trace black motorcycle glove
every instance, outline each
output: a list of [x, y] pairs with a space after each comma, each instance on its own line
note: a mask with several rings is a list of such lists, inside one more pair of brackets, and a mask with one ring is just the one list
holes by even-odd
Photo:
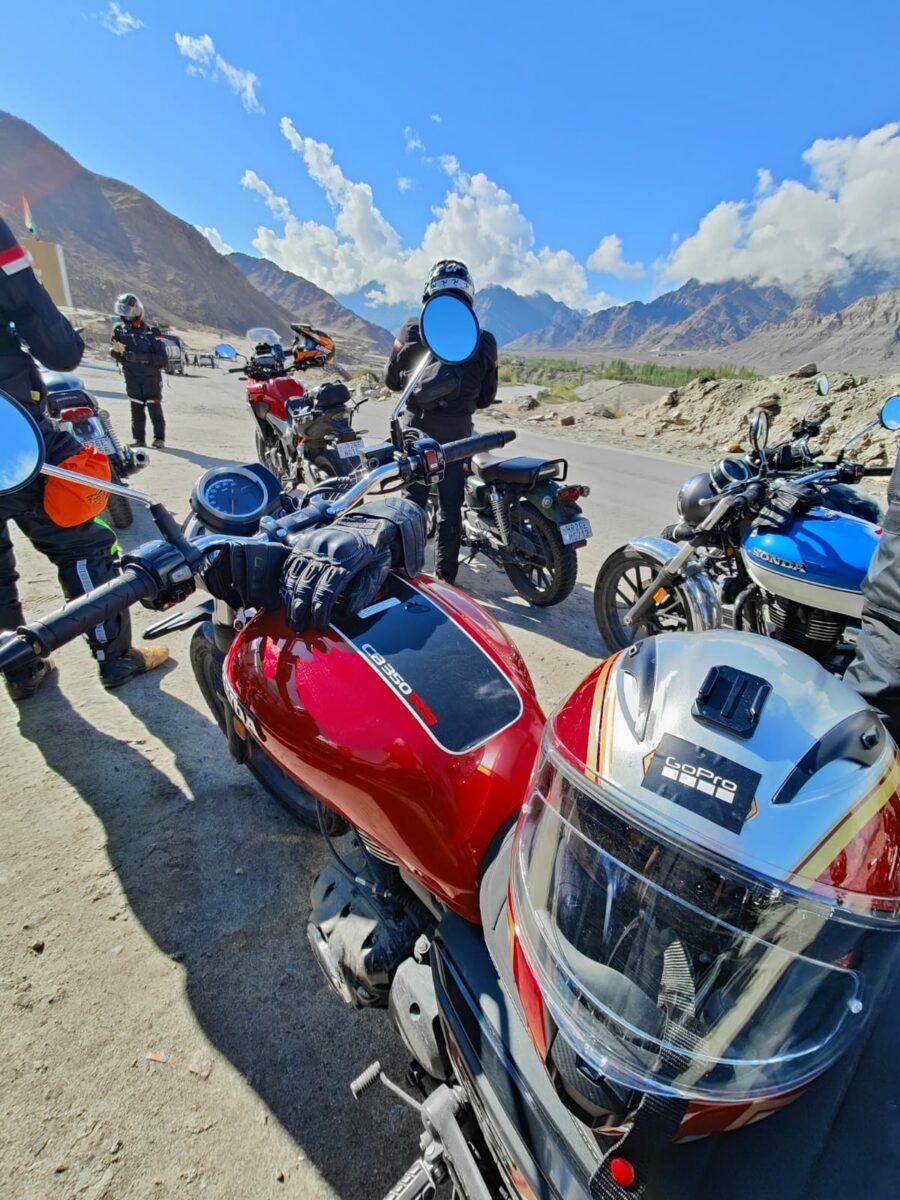
[[259, 608], [272, 609], [280, 606], [281, 599], [279, 586], [282, 570], [289, 553], [288, 547], [278, 543], [230, 543], [218, 550], [203, 572], [203, 581], [210, 594], [235, 608]]
[[281, 593], [290, 627], [298, 632], [308, 628], [325, 629], [332, 619], [335, 607], [340, 603], [347, 614], [354, 615], [374, 599], [392, 568], [402, 569], [412, 577], [423, 568], [425, 542], [425, 515], [418, 506], [400, 497], [389, 497], [362, 506], [346, 514], [331, 526], [308, 531], [296, 540], [282, 578]]
[[819, 498], [813, 489], [800, 485], [785, 485], [772, 491], [753, 523], [754, 530], [769, 530], [778, 531], [786, 527], [798, 516], [806, 512]]

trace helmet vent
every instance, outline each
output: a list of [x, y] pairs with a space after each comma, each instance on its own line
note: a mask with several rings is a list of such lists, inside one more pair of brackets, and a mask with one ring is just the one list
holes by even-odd
[[751, 737], [758, 724], [764, 706], [772, 687], [768, 681], [727, 665], [712, 667], [700, 688], [692, 708], [692, 714], [699, 721], [719, 728], [744, 739]]

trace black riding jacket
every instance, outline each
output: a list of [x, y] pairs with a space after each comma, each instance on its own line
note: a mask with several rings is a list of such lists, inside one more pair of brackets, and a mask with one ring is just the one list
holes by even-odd
[[[463, 364], [441, 367], [442, 374], [457, 373], [458, 383], [453, 395], [426, 410], [417, 404], [415, 392], [406, 403], [409, 424], [442, 442], [449, 441], [468, 436], [472, 429], [472, 414], [478, 409], [487, 408], [496, 398], [498, 382], [498, 353], [496, 340], [491, 333], [482, 329], [475, 354]], [[402, 391], [426, 349], [421, 340], [418, 320], [410, 319], [405, 322], [399, 331], [384, 373], [384, 383], [392, 391]]]
[[111, 351], [112, 357], [122, 364], [128, 394], [132, 395], [129, 385], [151, 383], [161, 386], [161, 373], [167, 364], [167, 352], [158, 328], [149, 326], [142, 320], [136, 323], [124, 322], [116, 326], [111, 339], [122, 343], [126, 348], [124, 356]]
[[[32, 270], [30, 255], [20, 246], [7, 223], [0, 218], [0, 388], [22, 403], [30, 406], [32, 391], [43, 392], [43, 386], [34, 358], [52, 370], [67, 371], [75, 369], [81, 361], [85, 343], [61, 313]], [[27, 343], [31, 354], [23, 348], [22, 342]], [[15, 331], [10, 331], [10, 323], [15, 324]]]

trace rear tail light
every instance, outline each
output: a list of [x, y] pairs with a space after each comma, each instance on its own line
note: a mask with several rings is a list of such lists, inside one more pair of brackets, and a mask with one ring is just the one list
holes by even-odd
[[567, 502], [573, 502], [590, 494], [590, 487], [585, 485], [572, 484], [560, 489], [558, 496], [559, 499]]
[[357, 440], [357, 436], [354, 431], [350, 431], [343, 435], [339, 440], [342, 442], [349, 442]]
[[80, 422], [91, 418], [94, 414], [92, 409], [87, 406], [78, 406], [64, 409], [60, 411], [59, 419], [71, 422]]

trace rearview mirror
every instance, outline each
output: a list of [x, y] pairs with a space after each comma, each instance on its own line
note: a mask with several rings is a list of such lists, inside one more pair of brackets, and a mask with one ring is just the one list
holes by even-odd
[[886, 400], [882, 406], [879, 415], [880, 422], [884, 428], [893, 431], [900, 429], [900, 395], [893, 395]]
[[420, 328], [422, 339], [427, 347], [435, 357], [448, 364], [459, 364], [469, 359], [474, 353], [479, 341], [479, 327], [476, 315], [465, 300], [448, 292], [430, 297], [423, 307], [420, 319]]
[[761, 453], [767, 445], [769, 433], [769, 416], [765, 409], [759, 409], [750, 419], [748, 431], [751, 444], [756, 451]]
[[823, 397], [829, 393], [829, 382], [827, 376], [821, 373], [816, 380], [816, 394]]
[[225, 359], [235, 359], [237, 356], [237, 351], [233, 346], [227, 343], [219, 343], [214, 348], [215, 353], [218, 358]]
[[44, 447], [42, 435], [35, 421], [27, 411], [4, 392], [0, 391], [0, 494], [17, 491], [29, 484], [39, 472], [44, 460]]

